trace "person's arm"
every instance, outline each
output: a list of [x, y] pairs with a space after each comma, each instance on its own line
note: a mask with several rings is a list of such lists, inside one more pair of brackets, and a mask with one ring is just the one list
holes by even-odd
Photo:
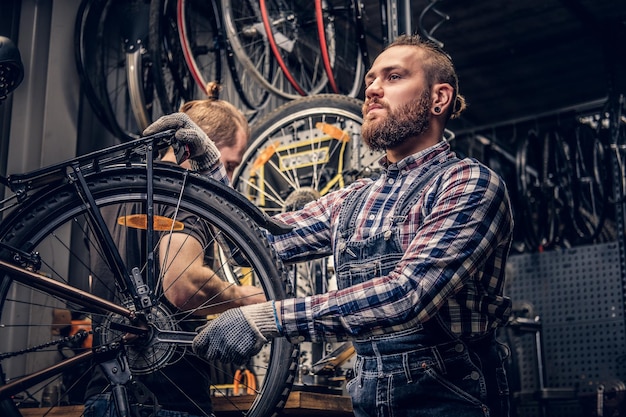
[[[215, 163], [207, 166], [201, 173], [206, 176], [229, 186], [231, 185], [227, 173], [226, 169], [222, 162], [218, 159]], [[177, 163], [175, 151], [172, 147], [169, 147], [165, 153], [159, 160], [163, 162], [169, 162], [175, 164]], [[191, 164], [191, 160], [187, 160], [179, 165], [183, 168], [193, 170], [199, 165], [197, 164]]]
[[[266, 301], [261, 289], [253, 286], [238, 285], [224, 281], [204, 262], [204, 249], [199, 241], [192, 236], [184, 233], [172, 233], [162, 238], [159, 247], [159, 256], [163, 278], [163, 288], [165, 296], [173, 305], [182, 310], [192, 310], [197, 315], [215, 314], [230, 308]], [[207, 250], [213, 250], [212, 244]]]
[[[282, 334], [293, 340], [311, 340], [316, 341], [359, 336], [376, 329], [385, 328], [412, 320], [427, 321], [443, 306], [463, 291], [468, 289], [467, 283], [472, 281], [471, 292], [461, 294], [469, 303], [476, 301], [476, 308], [492, 307], [495, 319], [505, 316], [511, 301], [502, 296], [504, 268], [511, 240], [513, 225], [510, 205], [504, 184], [500, 178], [484, 166], [464, 163], [449, 170], [439, 187], [426, 191], [424, 199], [432, 202], [422, 210], [423, 221], [396, 268], [387, 276], [378, 277], [345, 289], [309, 297], [284, 300], [277, 305], [279, 320], [282, 324]], [[487, 271], [483, 268], [487, 261], [490, 265]]]
[[[189, 169], [196, 171], [202, 174], [229, 185], [230, 183], [226, 170], [220, 159], [220, 152], [214, 143], [200, 127], [191, 120], [187, 114], [179, 112], [167, 115], [161, 117], [150, 125], [143, 131], [143, 135], [147, 135], [154, 134], [172, 129], [176, 130], [175, 137], [179, 145], [186, 146], [189, 151]], [[180, 163], [173, 154], [162, 160], [176, 163]]]

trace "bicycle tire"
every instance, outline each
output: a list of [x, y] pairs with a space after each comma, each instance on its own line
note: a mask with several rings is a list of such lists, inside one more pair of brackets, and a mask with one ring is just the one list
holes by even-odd
[[[181, 168], [160, 165], [155, 166], [154, 181], [147, 181], [145, 167], [138, 165], [106, 168], [85, 178], [99, 210], [107, 206], [123, 206], [127, 204], [145, 204], [147, 187], [150, 183], [154, 190], [154, 203], [186, 211], [208, 223], [213, 230], [238, 248], [248, 264], [246, 271], [254, 273], [254, 277], [269, 299], [280, 299], [287, 296], [285, 271], [260, 230], [241, 207], [225, 199], [213, 182], [194, 174], [187, 175]], [[84, 239], [88, 239], [84, 233], [90, 223], [89, 205], [78, 195], [74, 184], [66, 183], [33, 195], [20, 208], [9, 215], [0, 227], [1, 258], [6, 261], [13, 259], [6, 245], [30, 253], [36, 251], [41, 254], [42, 268], [37, 272], [76, 286], [79, 280], [74, 273], [82, 268], [96, 281], [98, 276], [87, 269], [87, 263], [81, 247]], [[1, 352], [18, 352], [16, 356], [3, 359], [0, 380], [3, 385], [20, 377], [27, 365], [56, 365], [56, 359], [48, 357], [48, 363], [42, 357], [47, 351], [27, 352], [26, 348], [49, 342], [52, 336], [45, 326], [51, 322], [50, 314], [52, 308], [72, 309], [79, 306], [75, 301], [68, 303], [19, 283], [3, 272], [0, 287]], [[240, 410], [242, 415], [259, 417], [277, 414], [285, 402], [297, 368], [297, 351], [286, 339], [280, 338], [271, 342], [269, 350], [251, 362], [252, 369], [261, 380], [250, 409]], [[166, 363], [153, 352], [165, 351], [163, 344], [128, 346], [137, 362], [131, 361], [132, 372], [157, 371]], [[0, 408], [5, 416], [21, 416], [18, 406], [33, 400], [41, 401], [41, 392], [48, 383], [58, 383], [58, 376], [44, 384], [0, 399]], [[159, 303], [154, 309], [162, 320], [157, 323], [177, 322], [177, 315], [168, 316], [168, 310]], [[105, 331], [112, 339], [118, 337], [113, 329], [105, 326]], [[78, 388], [79, 383], [67, 388], [63, 398], [69, 398], [69, 389]], [[34, 302], [25, 311], [22, 305], [30, 301]], [[87, 348], [73, 346], [79, 354]], [[26, 315], [13, 314], [17, 311], [31, 313]], [[75, 235], [74, 244], [66, 240]], [[28, 373], [41, 370], [28, 368]], [[67, 266], [73, 262], [74, 272]], [[81, 274], [81, 282], [88, 276]]]
[[182, 104], [195, 98], [196, 87], [185, 61], [184, 55], [178, 34], [178, 28], [176, 18], [176, 2], [172, 0], [153, 0], [150, 4], [150, 21], [149, 48], [151, 56], [155, 87], [163, 113], [168, 114], [178, 111]]
[[594, 242], [600, 234], [608, 217], [610, 204], [609, 200], [611, 181], [611, 174], [608, 161], [607, 148], [600, 132], [585, 124], [577, 123], [566, 136], [565, 140], [571, 152], [571, 163], [573, 171], [573, 193], [574, 203], [570, 214], [574, 241], [577, 244], [588, 244]]
[[[269, 43], [272, 54], [288, 83], [280, 84], [283, 88], [273, 89], [278, 95], [288, 99], [293, 99], [299, 96], [315, 95], [321, 93], [328, 86], [328, 78], [323, 64], [322, 51], [317, 33], [318, 29], [315, 8], [311, 9], [308, 1], [302, 2], [295, 0], [260, 0], [259, 4], [264, 31]], [[330, 22], [322, 27], [326, 34], [326, 39], [335, 39], [334, 25]], [[273, 88], [280, 85], [274, 83]]]
[[[360, 129], [362, 122], [362, 101], [355, 98], [331, 94], [321, 94], [288, 102], [277, 108], [253, 125], [252, 137], [256, 139], [249, 146], [239, 167], [233, 175], [233, 186], [250, 199], [258, 207], [270, 214], [283, 211], [286, 198], [295, 191], [312, 188], [322, 195], [345, 185], [357, 177], [375, 175], [375, 166], [382, 153], [372, 152], [360, 139]], [[285, 158], [296, 155], [301, 162], [289, 162], [291, 166], [279, 173], [278, 165], [287, 163]], [[270, 189], [261, 189], [256, 183], [258, 174], [264, 176], [264, 181], [272, 182]], [[324, 123], [324, 127], [333, 131], [329, 134], [316, 127], [316, 123]], [[260, 167], [254, 168], [255, 163], [260, 157], [265, 160]], [[339, 139], [332, 137], [331, 134], [347, 135]], [[341, 145], [345, 146], [341, 155]], [[318, 152], [324, 152], [323, 156]]]
[[258, 80], [254, 75], [249, 72], [244, 64], [238, 59], [230, 40], [226, 33], [226, 29], [224, 29], [223, 17], [224, 15], [221, 8], [221, 1], [217, 3], [218, 0], [214, 0], [218, 9], [222, 24], [220, 33], [225, 54], [233, 84], [241, 101], [250, 111], [247, 116], [249, 121], [255, 118], [260, 110], [261, 110], [270, 102], [271, 94]]
[[[367, 58], [368, 53], [365, 41], [365, 31], [363, 25], [360, 2], [353, 0], [315, 0], [317, 27], [321, 53], [325, 70], [328, 78], [329, 86], [333, 93], [355, 97], [359, 96], [363, 87], [364, 69], [369, 66]], [[334, 37], [328, 38], [326, 28], [333, 25]]]
[[258, 2], [251, 0], [220, 0], [221, 8], [226, 39], [228, 39], [230, 48], [236, 60], [242, 67], [241, 74], [251, 75], [265, 90], [276, 94], [274, 84], [285, 82], [277, 69], [276, 63], [272, 55], [267, 38], [263, 31], [261, 15]]
[[96, 90], [111, 126], [113, 127], [112, 133], [124, 142], [136, 139], [147, 126], [163, 114], [157, 101], [150, 53], [148, 49], [149, 39], [149, 2], [145, 0], [107, 0], [97, 26], [97, 47], [96, 66], [93, 75]]
[[104, 111], [101, 109], [99, 100], [97, 100], [93, 87], [89, 81], [86, 70], [88, 58], [87, 54], [87, 46], [95, 43], [91, 32], [87, 31], [86, 28], [93, 26], [93, 14], [89, 11], [91, 10], [92, 0], [82, 0], [77, 11], [74, 30], [74, 59], [82, 90], [86, 97], [96, 117], [104, 123]]
[[517, 150], [516, 159], [516, 168], [520, 197], [522, 224], [528, 248], [533, 251], [548, 249], [566, 243], [564, 226], [570, 209], [573, 205], [572, 188], [572, 174], [560, 133], [555, 130], [550, 130], [541, 137], [532, 129], [521, 142]]
[[80, 5], [77, 14], [74, 33], [74, 41], [75, 61], [81, 85], [81, 89], [87, 100], [94, 114], [106, 129], [116, 137], [125, 137], [126, 135], [119, 127], [117, 123], [110, 116], [110, 112], [105, 107], [100, 94], [98, 85], [99, 73], [96, 60], [98, 55], [97, 42], [97, 30], [100, 18], [103, 12], [106, 1], [102, 0], [83, 0]]
[[553, 202], [546, 199], [541, 188], [542, 176], [542, 161], [543, 151], [539, 143], [539, 138], [536, 132], [531, 130], [519, 145], [516, 154], [516, 168], [521, 209], [520, 213], [522, 228], [524, 232], [524, 240], [528, 248], [534, 251], [541, 247], [545, 242], [544, 237], [546, 233], [547, 224], [552, 223], [552, 218], [548, 219], [546, 213], [554, 213], [545, 207]]
[[[256, 111], [262, 108], [269, 100], [270, 93], [252, 77], [245, 72], [243, 64], [234, 58], [234, 53], [229, 41], [224, 32], [222, 21], [222, 11], [217, 0], [206, 2], [199, 0], [177, 0], [177, 16], [179, 35], [188, 67], [192, 69], [197, 84], [198, 84], [204, 92], [208, 81], [221, 79], [222, 51], [224, 53], [231, 77], [231, 81], [241, 101], [248, 109]], [[212, 66], [202, 62], [211, 60], [211, 55], [207, 56], [207, 51], [216, 55], [216, 68], [214, 72]], [[215, 42], [213, 48], [201, 47], [211, 41]], [[214, 74], [218, 74], [217, 78], [211, 78]], [[207, 35], [212, 33], [213, 37]]]
[[222, 82], [222, 61], [220, 39], [219, 14], [214, 1], [176, 0], [176, 17], [179, 41], [181, 46], [185, 62], [199, 90], [205, 95], [208, 81]]

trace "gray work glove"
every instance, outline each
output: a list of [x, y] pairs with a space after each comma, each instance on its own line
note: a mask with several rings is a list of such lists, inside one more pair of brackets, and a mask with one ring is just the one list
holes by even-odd
[[221, 314], [215, 319], [203, 326], [193, 341], [192, 348], [196, 354], [210, 361], [217, 360], [238, 365], [246, 363], [248, 359], [258, 353], [267, 341], [280, 335], [279, 324], [276, 313], [274, 301], [254, 304], [228, 310]]
[[161, 117], [149, 126], [143, 131], [143, 135], [148, 135], [172, 129], [176, 129], [175, 137], [179, 145], [186, 146], [189, 153], [189, 158], [192, 169], [201, 172], [211, 169], [218, 161], [220, 157], [220, 153], [214, 143], [201, 128], [192, 121], [187, 114], [178, 112]]

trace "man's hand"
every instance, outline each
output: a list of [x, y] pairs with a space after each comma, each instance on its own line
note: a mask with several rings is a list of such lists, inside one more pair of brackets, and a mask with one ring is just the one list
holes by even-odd
[[198, 355], [211, 361], [216, 360], [227, 363], [242, 365], [251, 357], [258, 353], [268, 340], [281, 335], [274, 301], [256, 304], [228, 310], [201, 328], [192, 345], [193, 351]]
[[220, 153], [214, 143], [201, 128], [196, 125], [186, 113], [174, 113], [169, 115], [163, 116], [149, 126], [143, 131], [143, 135], [149, 135], [171, 129], [176, 129], [175, 137], [179, 144], [188, 148], [189, 152], [189, 158], [192, 169], [201, 172], [211, 169], [218, 161], [220, 157]]

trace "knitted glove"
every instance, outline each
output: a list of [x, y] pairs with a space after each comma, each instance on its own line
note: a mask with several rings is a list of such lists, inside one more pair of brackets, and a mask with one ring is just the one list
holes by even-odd
[[185, 146], [189, 153], [190, 164], [192, 169], [201, 172], [207, 171], [214, 166], [220, 157], [220, 153], [214, 143], [201, 128], [196, 125], [186, 113], [174, 113], [169, 115], [163, 116], [149, 126], [143, 131], [143, 135], [148, 135], [171, 129], [176, 129], [175, 137], [179, 145]]
[[254, 304], [228, 310], [199, 329], [199, 334], [193, 339], [192, 348], [196, 354], [209, 360], [217, 360], [227, 363], [233, 363], [237, 365], [242, 365], [251, 357], [258, 353], [268, 340], [281, 335], [274, 301]]

